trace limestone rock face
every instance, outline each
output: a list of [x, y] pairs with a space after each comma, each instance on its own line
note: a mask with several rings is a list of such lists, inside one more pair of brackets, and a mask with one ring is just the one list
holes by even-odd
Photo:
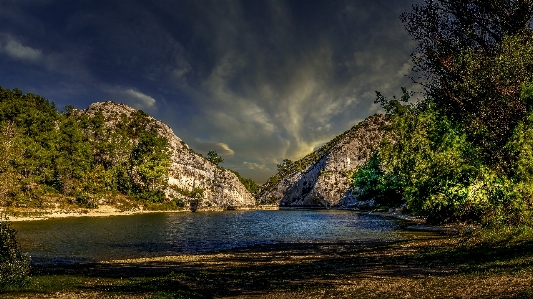
[[356, 200], [357, 194], [350, 187], [351, 177], [355, 170], [367, 161], [378, 147], [386, 134], [385, 128], [388, 123], [385, 116], [376, 114], [366, 119], [351, 129], [340, 135], [319, 149], [298, 161], [294, 162], [285, 170], [270, 178], [256, 195], [259, 204], [274, 204], [284, 207], [351, 207], [359, 204]]
[[[172, 163], [169, 170], [168, 187], [164, 191], [167, 198], [180, 198], [184, 199], [186, 206], [201, 209], [229, 209], [255, 206], [255, 199], [247, 190], [234, 173], [210, 162], [205, 158], [191, 150], [179, 137], [174, 134], [171, 128], [162, 122], [149, 117], [150, 120], [144, 129], [148, 130], [155, 129], [159, 135], [167, 139], [171, 154]], [[83, 113], [91, 116], [100, 111], [103, 115], [106, 126], [116, 126], [123, 116], [128, 117], [137, 110], [126, 105], [109, 102], [92, 103]], [[186, 193], [198, 190], [203, 191], [200, 198], [187, 197]]]

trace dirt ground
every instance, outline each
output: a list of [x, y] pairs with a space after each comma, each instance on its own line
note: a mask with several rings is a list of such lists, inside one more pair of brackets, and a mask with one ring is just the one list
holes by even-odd
[[[34, 282], [27, 289], [5, 294], [6, 298], [271, 298], [275, 299], [292, 298], [527, 298], [533, 298], [533, 245], [528, 243], [511, 248], [474, 248], [469, 250], [459, 247], [457, 237], [434, 235], [423, 239], [398, 241], [343, 243], [279, 244], [252, 247], [215, 253], [174, 256], [58, 266], [34, 267]], [[61, 282], [66, 286], [41, 290], [34, 285], [50, 280]]]

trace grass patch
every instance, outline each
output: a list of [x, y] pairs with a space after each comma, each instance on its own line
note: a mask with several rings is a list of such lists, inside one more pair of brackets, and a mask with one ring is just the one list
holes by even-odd
[[476, 275], [529, 273], [533, 273], [533, 229], [526, 226], [518, 227], [504, 227], [488, 229], [481, 229], [455, 239], [447, 246], [425, 252], [421, 256], [424, 260], [429, 261], [437, 260], [447, 264], [461, 265], [461, 273]]

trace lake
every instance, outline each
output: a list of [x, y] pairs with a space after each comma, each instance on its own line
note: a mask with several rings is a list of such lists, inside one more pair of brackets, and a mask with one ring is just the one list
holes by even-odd
[[55, 264], [105, 260], [212, 252], [264, 244], [320, 242], [355, 242], [369, 240], [392, 240], [416, 237], [417, 233], [401, 230], [402, 222], [378, 216], [343, 210], [270, 210], [266, 211], [240, 211], [181, 213], [157, 213], [104, 217], [84, 217], [43, 220], [13, 223], [13, 227], [18, 231], [18, 240], [22, 250], [30, 255], [34, 263]]

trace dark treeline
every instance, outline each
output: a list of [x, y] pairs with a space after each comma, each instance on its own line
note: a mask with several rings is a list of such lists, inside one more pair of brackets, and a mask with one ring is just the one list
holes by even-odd
[[473, 221], [488, 224], [517, 224], [531, 221], [533, 181], [533, 33], [530, 24], [533, 8], [533, 0], [485, 0], [465, 1], [451, 0], [429, 1], [413, 6], [413, 10], [401, 16], [407, 30], [418, 43], [418, 48], [413, 54], [414, 70], [422, 76], [417, 79], [424, 87], [424, 97], [416, 102], [410, 100], [411, 95], [405, 90], [400, 98], [387, 99], [379, 93], [377, 101], [385, 108], [392, 121], [389, 141], [354, 176], [354, 183], [363, 198], [373, 198], [382, 205], [397, 206], [405, 204], [406, 209], [416, 214], [428, 216], [428, 221], [435, 223], [455, 221]]
[[68, 106], [61, 112], [57, 111], [53, 103], [39, 96], [31, 94], [23, 94], [19, 89], [10, 90], [0, 88], [0, 206], [41, 207], [48, 197], [61, 196], [71, 197], [78, 204], [90, 207], [95, 206], [95, 199], [105, 194], [124, 194], [154, 201], [163, 200], [162, 188], [166, 186], [170, 158], [166, 139], [158, 136], [157, 132], [148, 126], [150, 119], [143, 111], [137, 111], [129, 117], [121, 115], [113, 127], [105, 125], [103, 116], [100, 112], [90, 116]]

